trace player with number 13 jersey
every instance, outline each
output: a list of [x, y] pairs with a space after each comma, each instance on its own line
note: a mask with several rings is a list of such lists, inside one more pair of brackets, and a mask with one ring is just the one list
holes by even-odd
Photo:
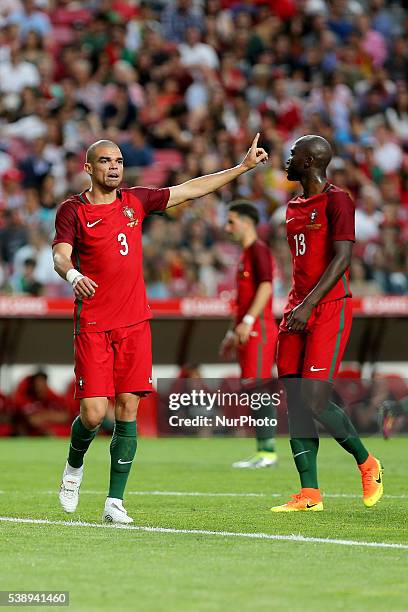
[[[352, 320], [349, 281], [349, 267], [341, 277], [323, 297], [316, 306], [307, 325], [308, 336], [303, 336], [288, 329], [288, 316], [295, 307], [302, 303], [317, 284], [334, 257], [334, 241], [355, 241], [354, 220], [355, 206], [348, 193], [327, 182], [322, 192], [309, 198], [298, 196], [289, 201], [286, 216], [287, 237], [292, 256], [293, 272], [293, 284], [280, 328], [280, 347], [278, 364], [280, 375], [299, 374], [306, 377], [332, 380], [337, 372], [350, 332]], [[306, 354], [304, 351], [306, 338], [308, 339]], [[302, 353], [305, 358], [301, 364]]]
[[298, 139], [292, 147], [286, 168], [288, 180], [300, 182], [304, 192], [288, 202], [286, 221], [287, 235], [293, 262], [293, 285], [279, 330], [277, 357], [278, 374], [285, 386], [292, 454], [300, 479], [301, 491], [286, 503], [272, 508], [272, 512], [323, 511], [323, 502], [318, 482], [317, 465], [319, 438], [316, 421], [330, 433], [342, 448], [354, 457], [361, 475], [364, 506], [373, 507], [383, 495], [382, 468], [380, 461], [369, 453], [346, 413], [332, 401], [332, 382], [337, 374], [350, 333], [352, 322], [352, 306], [349, 285], [349, 271], [355, 237], [354, 220], [354, 204], [346, 192], [328, 182], [326, 172], [332, 156], [332, 149], [327, 140], [317, 135], [307, 135]]

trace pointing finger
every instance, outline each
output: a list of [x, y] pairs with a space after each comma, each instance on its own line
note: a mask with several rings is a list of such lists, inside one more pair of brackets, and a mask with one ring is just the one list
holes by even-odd
[[252, 143], [251, 148], [256, 149], [257, 147], [258, 142], [260, 135], [260, 133], [258, 132], [255, 137]]

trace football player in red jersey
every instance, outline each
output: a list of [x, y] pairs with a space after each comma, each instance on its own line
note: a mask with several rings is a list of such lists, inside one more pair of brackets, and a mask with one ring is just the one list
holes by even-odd
[[63, 474], [59, 497], [61, 505], [66, 512], [74, 512], [77, 506], [83, 471], [83, 458], [105, 416], [109, 397], [115, 397], [115, 428], [110, 448], [111, 462], [109, 491], [103, 514], [103, 521], [119, 523], [132, 523], [123, 506], [123, 494], [136, 450], [136, 415], [140, 396], [152, 391], [152, 364], [149, 320], [151, 316], [147, 301], [142, 271], [142, 242], [141, 225], [147, 215], [215, 191], [268, 158], [264, 149], [258, 147], [258, 133], [242, 162], [235, 167], [213, 174], [190, 180], [174, 187], [158, 189], [139, 187], [120, 189], [123, 175], [123, 159], [119, 147], [111, 141], [100, 140], [89, 147], [84, 168], [92, 180], [90, 189], [69, 198], [60, 205], [56, 218], [56, 234], [53, 244], [54, 267], [58, 274], [72, 284], [75, 299], [74, 316], [74, 330], [76, 395], [81, 401], [80, 415], [73, 421], [68, 459]]
[[276, 512], [307, 510], [315, 511], [324, 510], [318, 483], [316, 465], [319, 441], [314, 419], [321, 423], [345, 450], [353, 455], [361, 472], [364, 505], [370, 507], [377, 503], [383, 492], [381, 463], [367, 451], [346, 413], [330, 400], [332, 382], [338, 371], [351, 329], [352, 319], [351, 295], [349, 287], [349, 270], [354, 239], [354, 205], [348, 194], [327, 181], [326, 170], [332, 156], [330, 144], [322, 137], [310, 135], [298, 139], [293, 145], [287, 164], [288, 180], [301, 182], [304, 193], [288, 202], [286, 217], [287, 237], [293, 260], [293, 285], [279, 330], [277, 360], [279, 377], [284, 378], [287, 399], [292, 452], [301, 483], [301, 491], [285, 504], [271, 509]]
[[[237, 201], [230, 206], [226, 228], [227, 233], [243, 247], [237, 273], [236, 317], [233, 325], [226, 335], [221, 345], [220, 354], [226, 356], [236, 350], [241, 371], [241, 377], [246, 387], [258, 392], [262, 380], [271, 380], [273, 364], [275, 360], [277, 337], [277, 329], [272, 310], [272, 256], [268, 245], [258, 238], [256, 229], [259, 222], [259, 213], [254, 205], [246, 201]], [[233, 463], [234, 468], [262, 468], [277, 465], [277, 455], [275, 449], [275, 435], [276, 427], [270, 424], [271, 419], [275, 419], [275, 409], [270, 405], [261, 408], [256, 414], [256, 419], [266, 421], [263, 427], [256, 427], [257, 451], [251, 458]]]

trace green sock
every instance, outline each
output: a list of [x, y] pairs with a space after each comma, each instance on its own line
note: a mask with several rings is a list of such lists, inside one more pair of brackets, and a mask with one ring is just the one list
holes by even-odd
[[290, 443], [295, 464], [300, 478], [302, 488], [319, 488], [317, 477], [317, 458], [319, 446], [319, 438], [291, 438]]
[[301, 386], [301, 379], [294, 377], [284, 378], [287, 402], [290, 442], [293, 457], [300, 479], [302, 488], [319, 488], [317, 476], [317, 458], [319, 446], [319, 438], [315, 423], [311, 413], [304, 401]]
[[275, 451], [275, 438], [267, 438], [263, 439], [261, 438], [257, 438], [257, 451], [260, 452], [269, 452], [274, 453]]
[[83, 424], [80, 415], [78, 415], [72, 424], [71, 431], [71, 439], [68, 458], [68, 464], [74, 468], [80, 468], [83, 464], [83, 460], [84, 456], [96, 434], [99, 428], [98, 427], [92, 430], [87, 429]]
[[330, 402], [324, 411], [316, 418], [346, 451], [353, 455], [359, 465], [365, 462], [369, 454], [367, 450], [358, 435], [351, 421], [346, 413], [338, 406], [334, 402]]
[[255, 431], [257, 443], [257, 452], [275, 452], [275, 447], [276, 425], [270, 425], [270, 421], [276, 418], [276, 409], [272, 404], [262, 405], [253, 416], [258, 419], [265, 422], [267, 424], [254, 427]]
[[391, 414], [394, 416], [402, 416], [408, 414], [408, 396], [407, 396], [398, 401], [392, 402], [391, 407]]
[[110, 447], [111, 462], [110, 475], [110, 481], [108, 497], [123, 499], [124, 492], [133, 460], [135, 456], [137, 445], [137, 440], [136, 421], [127, 422], [123, 421], [116, 421], [113, 435]]

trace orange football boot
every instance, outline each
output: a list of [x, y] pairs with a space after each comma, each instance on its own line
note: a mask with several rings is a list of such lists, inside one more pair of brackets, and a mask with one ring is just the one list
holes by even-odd
[[271, 508], [271, 512], [286, 512], [309, 511], [323, 511], [323, 503], [319, 489], [309, 488], [302, 488], [299, 494], [292, 495], [292, 499], [283, 505], [277, 506]]
[[363, 492], [363, 502], [366, 507], [372, 507], [379, 501], [383, 494], [383, 468], [379, 460], [370, 455], [369, 455], [366, 461], [362, 464], [358, 466], [361, 473]]

